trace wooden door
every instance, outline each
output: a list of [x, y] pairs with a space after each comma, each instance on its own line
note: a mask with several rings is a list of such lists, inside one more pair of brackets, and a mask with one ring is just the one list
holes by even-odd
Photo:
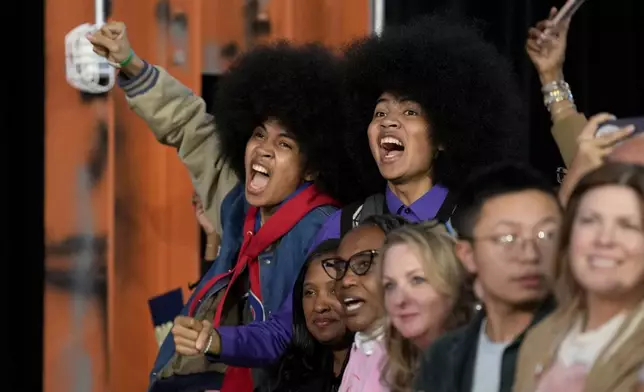
[[309, 0], [305, 1], [293, 0], [270, 0], [267, 4], [267, 11], [270, 19], [271, 29], [270, 39], [286, 39], [297, 43], [314, 42], [320, 42], [331, 47], [340, 48], [351, 40], [369, 34], [369, 21], [370, 9], [369, 0]]
[[45, 244], [44, 333], [44, 391], [49, 392], [65, 392], [76, 390], [100, 392], [107, 389], [107, 354], [109, 350], [107, 339], [107, 269], [111, 262], [113, 173], [111, 145], [113, 124], [112, 101], [109, 96], [95, 96], [83, 95], [65, 82], [65, 35], [77, 26], [94, 20], [94, 3], [83, 0], [51, 0], [46, 2], [45, 30], [46, 60], [45, 89]]
[[[198, 278], [199, 241], [198, 229], [191, 203], [192, 187], [187, 172], [174, 151], [157, 143], [145, 123], [128, 109], [122, 91], [114, 91], [115, 109], [115, 181], [114, 262], [109, 284], [110, 372], [110, 389], [116, 391], [144, 391], [147, 386], [149, 373], [158, 349], [148, 308], [148, 299], [178, 287], [184, 288], [184, 299], [188, 295], [187, 286]], [[138, 0], [130, 2], [114, 2], [114, 18], [126, 23], [133, 47], [141, 57], [152, 63], [163, 67], [199, 95], [201, 80], [201, 37], [200, 0], [172, 0], [165, 2], [153, 0]]]

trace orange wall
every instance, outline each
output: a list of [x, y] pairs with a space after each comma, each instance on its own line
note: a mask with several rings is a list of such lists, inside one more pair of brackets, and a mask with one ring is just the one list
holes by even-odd
[[[78, 25], [93, 18], [92, 2], [78, 0], [68, 0], [64, 8], [54, 1], [46, 1], [46, 123], [45, 140], [46, 146], [45, 169], [45, 231], [46, 235], [44, 335], [44, 390], [53, 392], [74, 390], [80, 385], [86, 385], [93, 391], [99, 392], [105, 390], [107, 345], [106, 338], [106, 267], [109, 262], [108, 249], [111, 237], [110, 228], [110, 182], [112, 174], [109, 158], [109, 142], [112, 113], [110, 99], [82, 100], [80, 94], [66, 83], [65, 72], [64, 35]], [[79, 185], [80, 172], [86, 170], [92, 175], [91, 184], [86, 187]], [[76, 264], [83, 261], [90, 262], [89, 270], [85, 270]], [[83, 237], [88, 235], [89, 247], [83, 245]], [[82, 286], [88, 284], [89, 292]]]
[[[127, 106], [122, 92], [115, 91], [115, 184], [115, 260], [110, 285], [110, 360], [110, 388], [115, 391], [143, 391], [147, 388], [148, 373], [154, 360], [157, 348], [147, 302], [149, 298], [181, 286], [187, 299], [187, 285], [198, 278], [199, 237], [197, 225], [191, 205], [192, 187], [186, 171], [173, 150], [158, 144], [144, 123]], [[172, 64], [176, 48], [165, 22], [157, 20], [154, 11], [156, 2], [152, 0], [138, 0], [134, 2], [114, 2], [113, 17], [126, 23], [132, 45], [141, 57], [162, 66], [199, 95], [201, 82], [200, 17], [200, 0], [170, 0], [171, 15], [185, 13], [188, 23], [188, 46], [183, 48], [187, 61], [181, 66]]]
[[309, 0], [305, 1], [293, 0], [273, 0], [268, 2], [268, 12], [271, 22], [271, 39], [282, 38], [302, 43], [304, 42], [317, 41], [333, 47], [340, 47], [352, 39], [367, 34], [369, 26], [369, 0]]
[[[65, 82], [63, 36], [76, 26], [93, 19], [93, 3], [83, 0], [51, 0], [46, 2], [46, 166], [45, 225], [47, 245], [45, 303], [45, 392], [68, 392], [83, 384], [82, 390], [132, 392], [145, 390], [149, 371], [157, 350], [147, 302], [150, 297], [195, 281], [198, 273], [198, 230], [190, 204], [192, 189], [187, 173], [172, 150], [158, 145], [143, 122], [130, 111], [121, 92], [116, 89], [106, 97], [83, 101], [78, 92]], [[157, 0], [113, 1], [113, 18], [126, 22], [132, 45], [140, 56], [164, 67], [196, 92], [200, 93], [201, 73], [208, 45], [220, 47], [234, 40], [242, 50], [245, 46], [243, 0], [169, 0], [171, 13], [185, 13], [188, 21], [188, 43], [185, 48], [186, 64], [173, 64], [175, 48], [167, 22], [157, 19]], [[270, 0], [267, 11], [273, 27], [269, 39], [284, 38], [299, 42], [314, 40], [338, 47], [352, 38], [366, 33], [368, 28], [368, 0]], [[76, 264], [83, 249], [82, 235], [90, 235], [90, 270], [84, 270]], [[87, 169], [92, 175], [92, 183], [79, 190], [77, 173]], [[70, 282], [76, 275], [80, 284], [91, 283], [92, 291], [77, 293]], [[82, 306], [74, 308], [75, 299], [80, 298]]]
[[[204, 66], [211, 64], [216, 64], [217, 73], [221, 73], [226, 67], [225, 62], [221, 60], [220, 53], [223, 46], [232, 42], [238, 46], [239, 50], [243, 49], [244, 43], [244, 21], [243, 6], [246, 0], [202, 0], [201, 25], [201, 39], [202, 55], [204, 62]], [[208, 72], [211, 70], [204, 67], [203, 72]]]

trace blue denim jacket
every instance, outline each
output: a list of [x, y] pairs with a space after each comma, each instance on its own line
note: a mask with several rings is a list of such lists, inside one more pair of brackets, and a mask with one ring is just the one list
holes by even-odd
[[[260, 279], [264, 314], [256, 314], [256, 320], [263, 320], [279, 308], [290, 293], [309, 249], [316, 234], [326, 220], [337, 208], [330, 206], [322, 206], [311, 211], [303, 218], [280, 240], [278, 244], [260, 255]], [[221, 206], [223, 233], [219, 255], [193, 292], [193, 297], [206, 282], [220, 274], [224, 274], [235, 266], [243, 235], [243, 223], [249, 206], [245, 199], [243, 187], [241, 183], [227, 195]], [[175, 350], [173, 335], [170, 333], [161, 346], [151, 373], [149, 390], [154, 392], [166, 390], [180, 391], [189, 389], [189, 383], [194, 383], [197, 378], [207, 378], [208, 387], [218, 389], [222, 380], [221, 376], [214, 373], [206, 373], [202, 375], [174, 376], [158, 384], [158, 374], [173, 357]], [[229, 279], [225, 278], [216, 283], [204, 298], [226, 287]], [[180, 314], [187, 315], [193, 299], [192, 295]], [[303, 189], [299, 188], [291, 197]], [[185, 381], [187, 385], [180, 385]]]

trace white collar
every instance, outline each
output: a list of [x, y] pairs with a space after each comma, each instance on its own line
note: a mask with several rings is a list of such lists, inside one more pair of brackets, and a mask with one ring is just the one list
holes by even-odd
[[369, 356], [373, 354], [376, 348], [380, 341], [384, 340], [385, 331], [383, 326], [379, 326], [371, 332], [368, 333], [358, 332], [355, 333], [354, 342], [356, 348], [362, 351], [365, 355]]

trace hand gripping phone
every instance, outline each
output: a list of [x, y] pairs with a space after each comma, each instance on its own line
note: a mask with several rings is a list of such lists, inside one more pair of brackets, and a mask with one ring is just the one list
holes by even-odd
[[605, 135], [615, 132], [627, 126], [631, 125], [635, 126], [635, 131], [628, 137], [630, 138], [640, 134], [644, 133], [644, 116], [642, 117], [624, 118], [622, 119], [610, 120], [600, 124], [596, 132], [595, 133], [595, 137], [599, 137]]

